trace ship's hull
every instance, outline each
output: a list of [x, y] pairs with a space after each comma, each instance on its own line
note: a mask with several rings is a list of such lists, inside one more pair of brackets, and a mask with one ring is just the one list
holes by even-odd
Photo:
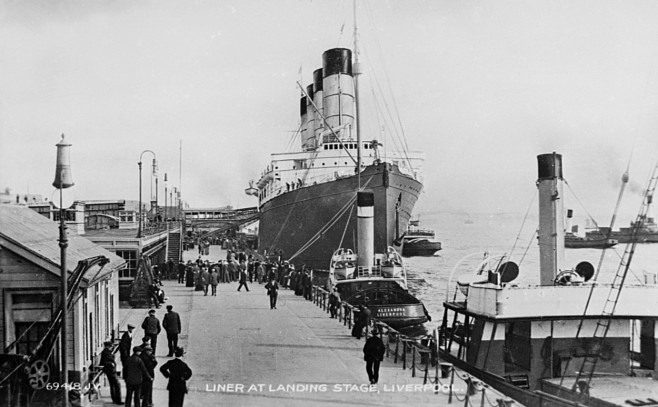
[[613, 247], [617, 244], [617, 240], [603, 238], [599, 239], [589, 238], [571, 238], [565, 237], [565, 248], [590, 248], [601, 249]]
[[[297, 265], [315, 269], [328, 269], [332, 253], [339, 247], [353, 248], [356, 237], [356, 219], [355, 206], [348, 203], [355, 198], [358, 187], [357, 175], [353, 175], [328, 182], [304, 187], [283, 193], [267, 201], [260, 206], [259, 245], [259, 253], [266, 255], [277, 254]], [[400, 231], [405, 230], [415, 204], [422, 189], [422, 183], [400, 172], [396, 166], [386, 163], [366, 167], [361, 174], [361, 186], [364, 190], [373, 192], [375, 196], [374, 222], [375, 252], [384, 253]]]
[[395, 279], [373, 277], [375, 278], [359, 278], [339, 281], [335, 283], [335, 288], [340, 294], [342, 299], [353, 307], [364, 305], [371, 311], [371, 316], [397, 330], [404, 328], [422, 324], [429, 321], [428, 314], [422, 302], [407, 291], [399, 286]]

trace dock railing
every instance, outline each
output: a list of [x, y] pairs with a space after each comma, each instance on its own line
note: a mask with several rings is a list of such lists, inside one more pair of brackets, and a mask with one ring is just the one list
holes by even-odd
[[[482, 381], [464, 372], [457, 371], [451, 363], [441, 362], [438, 356], [437, 335], [427, 335], [413, 338], [403, 334], [375, 318], [371, 318], [371, 323], [365, 326], [365, 339], [371, 336], [372, 330], [377, 330], [385, 345], [385, 357], [393, 359], [393, 364], [400, 364], [403, 370], [410, 370], [412, 378], [422, 374], [423, 380], [423, 386], [431, 386], [435, 394], [448, 394], [448, 402], [452, 404], [453, 398], [462, 403], [464, 407], [475, 406], [507, 407], [516, 405], [515, 401], [498, 392]], [[337, 318], [339, 322], [351, 329], [353, 325], [355, 308], [342, 300], [337, 313]], [[312, 289], [312, 302], [329, 314], [329, 292], [323, 288], [314, 285]], [[462, 387], [456, 387], [456, 380], [462, 382]]]

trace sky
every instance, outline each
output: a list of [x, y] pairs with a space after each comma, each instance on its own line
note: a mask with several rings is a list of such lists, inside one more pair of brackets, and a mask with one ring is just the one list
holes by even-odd
[[[258, 179], [273, 153], [298, 148], [299, 140], [291, 140], [299, 124], [299, 89], [296, 82], [310, 84], [312, 71], [320, 67], [322, 52], [333, 47], [353, 47], [353, 5], [348, 0], [132, 1], [37, 0], [22, 2], [0, 0], [0, 189], [54, 197], [55, 147], [64, 133], [71, 144], [71, 169], [75, 186], [69, 190], [76, 199], [139, 199], [139, 158], [144, 149], [155, 152], [159, 166], [160, 205], [164, 195], [163, 173], [168, 173], [168, 188], [177, 187], [190, 207], [256, 206], [256, 199], [243, 193], [250, 179]], [[631, 176], [619, 216], [631, 220], [639, 209], [642, 194], [658, 155], [658, 2], [633, 0], [525, 1], [358, 0], [357, 5], [360, 58], [365, 67], [361, 81], [363, 138], [382, 138], [387, 149], [396, 144], [392, 124], [385, 123], [374, 107], [391, 110], [399, 118], [409, 149], [425, 152], [424, 185], [415, 213], [438, 211], [461, 213], [524, 213], [532, 205], [537, 175], [536, 155], [555, 151], [563, 155], [567, 205], [579, 213], [609, 218], [614, 209], [623, 172], [629, 167]], [[150, 193], [150, 153], [143, 157], [144, 201]]]

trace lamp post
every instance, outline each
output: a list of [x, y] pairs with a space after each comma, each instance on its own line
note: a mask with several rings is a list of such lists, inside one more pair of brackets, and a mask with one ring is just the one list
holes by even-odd
[[172, 218], [175, 219], [176, 219], [176, 212], [174, 202], [175, 191], [177, 190], [177, 187], [172, 187], [170, 190], [170, 204], [172, 207]]
[[68, 406], [68, 373], [67, 366], [68, 362], [67, 353], [67, 296], [68, 292], [67, 283], [67, 279], [68, 275], [66, 261], [66, 250], [68, 246], [65, 218], [66, 211], [63, 207], [63, 194], [62, 190], [73, 186], [70, 165], [70, 153], [69, 149], [71, 144], [66, 142], [64, 134], [62, 134], [62, 139], [57, 145], [57, 155], [55, 179], [52, 185], [60, 191], [60, 231], [59, 235], [60, 257], [61, 262], [60, 266], [61, 288], [60, 302], [61, 306], [61, 335], [60, 340], [61, 344], [61, 378], [60, 382], [63, 393], [64, 406]]
[[164, 221], [167, 222], [167, 173], [165, 173], [164, 176], [164, 186], [165, 194], [164, 200], [165, 198], [164, 213]]
[[154, 152], [150, 150], [144, 150], [140, 155], [140, 161], [138, 162], [139, 172], [139, 208], [138, 229], [138, 233], [137, 237], [140, 238], [142, 237], [142, 159], [144, 154], [148, 152], [152, 154], [154, 158], [153, 159], [153, 170], [154, 174], [157, 170], [156, 156]]

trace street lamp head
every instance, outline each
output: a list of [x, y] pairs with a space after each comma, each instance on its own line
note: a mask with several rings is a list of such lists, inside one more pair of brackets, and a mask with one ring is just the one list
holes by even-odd
[[62, 139], [57, 145], [57, 156], [55, 180], [52, 185], [58, 189], [63, 189], [71, 187], [74, 185], [72, 178], [70, 162], [70, 150], [71, 144], [66, 141], [63, 133], [62, 135]]
[[157, 161], [155, 157], [153, 158], [152, 167], [152, 171], [153, 175], [157, 175], [158, 168], [157, 165]]

